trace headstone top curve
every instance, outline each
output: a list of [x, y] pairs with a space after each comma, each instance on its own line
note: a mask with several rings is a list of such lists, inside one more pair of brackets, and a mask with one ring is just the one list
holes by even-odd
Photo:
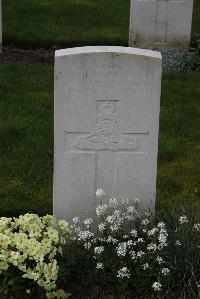
[[78, 47], [72, 48], [62, 49], [55, 51], [55, 58], [60, 57], [72, 55], [85, 54], [94, 53], [92, 54], [99, 53], [110, 53], [129, 54], [148, 57], [159, 59], [162, 60], [162, 56], [160, 52], [156, 51], [149, 50], [136, 48], [129, 47], [115, 46], [87, 46], [83, 47]]

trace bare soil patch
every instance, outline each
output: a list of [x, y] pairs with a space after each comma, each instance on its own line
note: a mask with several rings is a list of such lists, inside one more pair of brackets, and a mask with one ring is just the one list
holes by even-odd
[[33, 63], [50, 64], [54, 62], [54, 54], [56, 52], [52, 49], [41, 49], [25, 50], [16, 48], [4, 47], [3, 46], [2, 53], [0, 53], [0, 63], [18, 62], [23, 63]]

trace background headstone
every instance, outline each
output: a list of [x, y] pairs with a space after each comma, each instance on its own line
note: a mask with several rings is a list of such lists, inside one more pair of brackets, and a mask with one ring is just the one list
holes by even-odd
[[157, 158], [161, 78], [161, 54], [153, 51], [119, 47], [107, 47], [99, 46], [68, 49], [56, 51], [55, 62], [55, 112], [54, 184], [54, 215], [58, 218], [70, 218], [76, 216], [92, 216], [94, 210], [96, 189], [100, 188], [104, 190], [108, 198], [116, 197], [140, 198], [145, 205], [154, 209], [156, 186]]
[[164, 46], [170, 47], [187, 48], [189, 44], [190, 40], [192, 22], [193, 4], [193, 0], [131, 0], [130, 20], [129, 39], [129, 46], [136, 46], [147, 48], [158, 48]]

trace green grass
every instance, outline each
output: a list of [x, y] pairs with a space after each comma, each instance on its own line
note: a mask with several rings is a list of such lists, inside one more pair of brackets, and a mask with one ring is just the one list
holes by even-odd
[[5, 2], [3, 7], [4, 15], [3, 37], [4, 43], [26, 48], [31, 47], [63, 47], [90, 44], [121, 44], [126, 45], [128, 38], [129, 16], [129, 0], [67, 0], [33, 0], [29, 1], [25, 0], [10, 0]]
[[[16, 215], [27, 212], [35, 212], [42, 214], [52, 212], [52, 190], [53, 158], [53, 67], [46, 65], [1, 64], [0, 69], [0, 143], [0, 181], [1, 215]], [[188, 198], [188, 194], [199, 188], [200, 184], [200, 144], [199, 140], [200, 124], [200, 73], [177, 74], [163, 75], [161, 106], [158, 173], [157, 196], [159, 206], [165, 203], [172, 203], [174, 207], [185, 198]]]
[[20, 65], [10, 64], [8, 65], [0, 65], [0, 79], [1, 83], [0, 90], [0, 123], [0, 182], [1, 214], [17, 214], [30, 211], [34, 211], [40, 214], [52, 212], [52, 169], [53, 147], [53, 80], [52, 67], [48, 66], [32, 65]]
[[[25, 0], [10, 0], [8, 1], [3, 1], [3, 45], [10, 45], [24, 48], [53, 47], [65, 47], [96, 44], [123, 45], [126, 46], [128, 42], [130, 0], [33, 0], [29, 1]], [[200, 0], [195, 0], [193, 23], [193, 32], [200, 32]]]
[[200, 34], [200, 2], [199, 0], [195, 0], [194, 3], [193, 18], [193, 24], [192, 31]]
[[163, 79], [162, 86], [161, 108], [160, 123], [159, 153], [158, 176], [158, 189], [157, 191], [158, 197], [168, 201], [173, 200], [177, 201], [187, 197], [189, 193], [199, 189], [200, 183], [200, 144], [199, 140], [200, 124], [200, 90], [199, 86], [200, 78], [200, 73], [177, 74], [165, 75]]
[[[112, 296], [105, 296], [101, 297], [103, 296], [97, 297], [83, 298], [86, 299], [116, 299], [116, 297], [111, 295]], [[120, 298], [118, 296], [118, 299], [122, 299], [126, 299], [126, 295], [124, 296], [120, 296]], [[143, 299], [145, 299], [144, 297]]]

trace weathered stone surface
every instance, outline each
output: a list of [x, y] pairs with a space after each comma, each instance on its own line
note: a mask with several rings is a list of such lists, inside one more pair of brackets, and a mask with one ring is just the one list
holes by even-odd
[[156, 187], [157, 155], [159, 122], [161, 68], [161, 55], [157, 52], [130, 48], [98, 46], [68, 49], [56, 51], [55, 62], [55, 130], [54, 175], [54, 215], [59, 218], [70, 218], [76, 216], [82, 216], [87, 217], [92, 215], [94, 210], [96, 189], [100, 188], [104, 190], [109, 198], [118, 197], [140, 198], [146, 206], [154, 207]]
[[193, 0], [131, 0], [130, 24], [129, 39], [129, 46], [135, 46], [135, 45], [146, 48], [158, 48], [164, 46], [170, 47], [187, 48], [189, 44], [190, 40], [192, 20], [193, 4]]

